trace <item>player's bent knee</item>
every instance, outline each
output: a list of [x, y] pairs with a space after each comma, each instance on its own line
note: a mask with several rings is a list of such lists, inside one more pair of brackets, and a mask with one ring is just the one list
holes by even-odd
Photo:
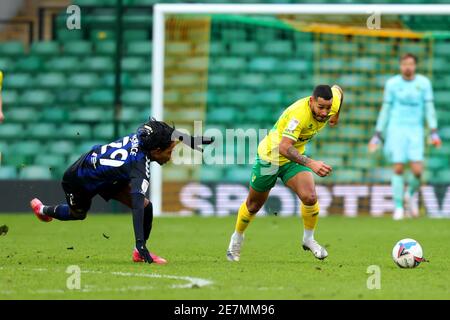
[[310, 193], [310, 194], [302, 196], [301, 199], [302, 203], [309, 206], [314, 205], [318, 200], [317, 195], [314, 193]]
[[71, 213], [72, 217], [76, 220], [83, 220], [85, 219], [87, 215], [87, 211], [80, 209], [71, 209]]
[[247, 201], [247, 203], [246, 203], [248, 211], [252, 214], [256, 214], [262, 207], [264, 205], [264, 201], [263, 203], [261, 203], [257, 201], [253, 201], [249, 200], [251, 201]]

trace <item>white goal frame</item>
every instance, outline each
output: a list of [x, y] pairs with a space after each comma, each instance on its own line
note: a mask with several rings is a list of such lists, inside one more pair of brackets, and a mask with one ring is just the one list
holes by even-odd
[[[261, 14], [332, 14], [365, 15], [370, 16], [374, 14], [387, 15], [396, 15], [400, 14], [417, 15], [443, 15], [450, 14], [450, 4], [197, 4], [188, 4], [178, 3], [176, 4], [155, 4], [153, 14], [153, 41], [152, 64], [152, 116], [159, 120], [164, 120], [164, 107], [163, 103], [164, 93], [164, 56], [165, 34], [165, 19], [167, 14], [252, 14], [256, 15]], [[162, 167], [152, 162], [151, 169], [151, 200], [153, 204], [154, 211], [154, 215], [158, 216], [162, 214]]]

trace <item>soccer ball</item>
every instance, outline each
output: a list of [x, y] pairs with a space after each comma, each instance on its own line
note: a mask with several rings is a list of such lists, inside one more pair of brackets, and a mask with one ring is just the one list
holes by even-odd
[[407, 238], [401, 240], [396, 243], [392, 251], [392, 256], [394, 261], [399, 267], [404, 268], [414, 268], [418, 266], [424, 260], [423, 255], [423, 251], [421, 246], [416, 240]]

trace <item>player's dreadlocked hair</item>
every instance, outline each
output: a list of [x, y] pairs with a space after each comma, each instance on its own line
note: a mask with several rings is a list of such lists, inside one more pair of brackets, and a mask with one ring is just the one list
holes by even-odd
[[141, 149], [148, 152], [159, 148], [163, 150], [167, 149], [173, 142], [172, 137], [175, 128], [170, 126], [166, 123], [162, 121], [158, 121], [154, 118], [150, 118], [147, 122], [140, 126], [137, 131], [137, 136]]

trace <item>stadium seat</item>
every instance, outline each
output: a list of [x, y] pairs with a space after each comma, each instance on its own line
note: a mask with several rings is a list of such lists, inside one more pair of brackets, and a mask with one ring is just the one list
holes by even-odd
[[144, 30], [140, 29], [142, 30], [124, 30], [123, 33], [123, 40], [126, 44], [127, 43], [131, 41], [146, 41], [150, 40], [149, 32], [148, 30]]
[[43, 56], [48, 56], [59, 55], [60, 53], [60, 46], [58, 42], [50, 41], [37, 41], [39, 42], [34, 42], [32, 43], [30, 52], [33, 54]]
[[373, 168], [368, 170], [367, 173], [367, 182], [374, 183], [390, 183], [392, 175], [392, 169], [387, 167], [386, 168], [380, 167], [378, 168]]
[[120, 112], [120, 122], [134, 122], [138, 119], [140, 118], [140, 113], [141, 107], [123, 106]]
[[[238, 41], [230, 43], [230, 54], [234, 56], [253, 56], [259, 53], [259, 46], [257, 42], [249, 41]], [[217, 53], [222, 54], [224, 53], [224, 49], [222, 47], [219, 53], [218, 51]], [[214, 47], [212, 51], [212, 53], [216, 53]]]
[[5, 123], [1, 125], [0, 126], [0, 138], [1, 140], [6, 139], [18, 139], [24, 136], [24, 129], [22, 124]]
[[266, 82], [266, 77], [263, 75], [259, 73], [243, 73], [239, 78], [238, 82], [239, 82], [241, 86], [246, 87], [253, 88], [257, 89], [265, 86]]
[[8, 119], [8, 121], [15, 122], [21, 122], [25, 123], [30, 122], [35, 122], [39, 117], [38, 111], [37, 113], [35, 109], [27, 107], [22, 107], [18, 108], [13, 108], [5, 110], [6, 116]]
[[108, 141], [114, 139], [114, 125], [110, 123], [106, 124], [102, 124], [96, 125], [93, 129], [93, 138], [95, 139]]
[[99, 87], [100, 85], [100, 79], [97, 73], [77, 73], [72, 75], [68, 78], [67, 84], [71, 87], [78, 88], [92, 88]]
[[131, 56], [143, 56], [148, 58], [148, 60], [151, 56], [152, 52], [152, 42], [150, 41], [131, 41], [127, 44], [126, 49], [126, 53]]
[[430, 157], [425, 160], [425, 164], [428, 169], [437, 170], [443, 169], [447, 168], [449, 164], [449, 160], [447, 158], [443, 157]]
[[443, 169], [445, 170], [441, 170], [435, 175], [434, 179], [436, 179], [432, 182], [439, 184], [446, 184], [450, 183], [450, 169]]
[[10, 153], [3, 156], [2, 157], [2, 165], [13, 166], [17, 168], [19, 168], [29, 164], [29, 161], [27, 156], [23, 154]]
[[117, 45], [116, 46], [116, 41], [112, 40], [99, 40], [94, 42], [95, 48], [95, 53], [98, 55], [113, 55], [116, 53], [116, 49]]
[[36, 156], [34, 160], [34, 164], [45, 167], [50, 168], [57, 168], [61, 167], [65, 168], [67, 166], [68, 168], [68, 164], [66, 162], [65, 156], [60, 154], [43, 154], [41, 153]]
[[18, 176], [16, 167], [14, 166], [0, 166], [0, 180], [4, 180], [11, 179], [9, 180], [16, 179], [17, 179]]
[[6, 56], [17, 57], [25, 54], [25, 48], [23, 42], [19, 41], [9, 41], [1, 43], [0, 44], [0, 55], [2, 56]]
[[281, 64], [279, 60], [273, 57], [258, 57], [250, 60], [248, 64], [248, 68], [251, 70], [256, 71], [265, 71], [269, 72], [273, 70], [276, 70], [281, 67]]
[[114, 30], [106, 28], [102, 29], [94, 29], [90, 30], [89, 39], [94, 42], [96, 41], [103, 40], [116, 40], [116, 35], [115, 30]]
[[105, 105], [112, 106], [114, 102], [114, 95], [113, 90], [99, 89], [101, 90], [94, 90], [92, 91], [88, 94], [84, 96], [84, 103], [94, 105]]
[[207, 118], [209, 122], [218, 123], [232, 123], [236, 116], [234, 112], [234, 109], [228, 108], [224, 107], [226, 108], [215, 108], [212, 110], [208, 110]]
[[31, 137], [35, 139], [53, 139], [57, 131], [56, 126], [55, 124], [51, 123], [36, 123], [28, 125], [28, 131]]
[[222, 180], [224, 174], [223, 170], [217, 167], [217, 165], [203, 165], [200, 170], [200, 180], [204, 182], [214, 182]]
[[13, 90], [3, 90], [2, 93], [2, 101], [4, 105], [7, 105], [12, 106], [18, 103], [19, 101], [19, 96], [17, 91]]
[[86, 140], [91, 138], [91, 129], [89, 125], [83, 124], [66, 124], [62, 127], [61, 127], [58, 133], [58, 137], [64, 139], [82, 140]]
[[344, 69], [346, 65], [345, 61], [341, 59], [331, 58], [324, 58], [326, 59], [322, 59], [318, 62], [320, 66], [320, 68], [324, 70], [325, 71], [334, 71], [339, 72], [343, 69]]
[[112, 58], [113, 57], [99, 56], [93, 56], [91, 57], [87, 57], [83, 59], [83, 66], [85, 70], [95, 71], [100, 72], [110, 72], [114, 71], [115, 64]]
[[82, 68], [80, 60], [78, 57], [60, 56], [61, 57], [49, 59], [45, 64], [47, 70], [56, 71], [62, 71], [75, 72], [79, 70]]
[[141, 72], [145, 70], [150, 70], [150, 57], [145, 58], [143, 57], [123, 57], [122, 60], [122, 68], [124, 71]]
[[333, 182], [338, 183], [358, 183], [362, 181], [363, 179], [363, 174], [361, 171], [346, 169], [335, 169], [333, 171], [329, 177], [331, 178]]
[[130, 87], [133, 87], [137, 89], [145, 89], [150, 90], [152, 86], [152, 74], [149, 72], [146, 72], [142, 73], [135, 74], [131, 77], [130, 78]]
[[29, 180], [47, 180], [52, 178], [51, 169], [50, 171], [48, 167], [41, 166], [37, 166], [31, 165], [33, 166], [26, 166], [20, 170], [19, 177], [20, 179]]
[[351, 62], [351, 67], [359, 71], [372, 72], [376, 71], [378, 69], [378, 65], [377, 58], [367, 57], [363, 57], [365, 58], [361, 58], [353, 59], [352, 64]]
[[[59, 42], [64, 43], [64, 42], [77, 41], [82, 40], [83, 36], [83, 31], [81, 30], [73, 29], [71, 30], [66, 28], [64, 22], [64, 26], [65, 27], [60, 27], [56, 28], [56, 38]], [[67, 18], [64, 14], [64, 21], [65, 22]]]
[[[55, 140], [57, 141], [52, 141], [52, 142], [48, 147], [48, 153], [51, 154], [58, 154], [67, 155], [72, 153], [74, 149], [74, 144], [72, 141], [64, 140]], [[59, 138], [59, 134], [58, 136], [54, 136]]]
[[223, 58], [216, 58], [215, 61], [212, 61], [211, 66], [212, 70], [225, 70], [223, 71], [230, 70], [239, 70], [246, 69], [247, 67], [247, 63], [245, 59], [240, 57], [225, 57]]
[[50, 73], [46, 73], [38, 74], [35, 80], [35, 82], [34, 86], [37, 88], [52, 88], [56, 89], [61, 88], [66, 86], [66, 79], [65, 75], [61, 73], [51, 72]]
[[29, 90], [24, 92], [20, 98], [20, 102], [25, 105], [31, 105], [35, 106], [44, 105], [48, 105], [52, 104], [55, 100], [55, 97], [51, 91], [43, 90], [39, 90], [35, 89], [37, 90]]
[[150, 90], [127, 90], [122, 93], [122, 101], [124, 104], [140, 106], [149, 108], [151, 105], [151, 94]]
[[33, 80], [32, 76], [28, 73], [11, 73], [4, 79], [3, 86], [5, 88], [10, 88], [17, 89], [28, 88], [33, 86]]
[[290, 41], [283, 40], [279, 40], [277, 41], [273, 41], [265, 43], [262, 46], [262, 53], [267, 55], [284, 56], [290, 56], [292, 51], [293, 51], [293, 43]]
[[70, 111], [69, 116], [69, 121], [76, 122], [96, 123], [101, 122], [109, 122], [113, 121], [114, 115], [114, 108], [107, 108], [107, 109], [95, 107], [84, 106], [84, 107], [73, 110]]
[[251, 167], [249, 166], [233, 166], [232, 168], [228, 168], [225, 175], [224, 180], [229, 182], [248, 183], [251, 173]]
[[13, 59], [8, 58], [1, 56], [0, 57], [0, 69], [4, 74], [5, 77], [5, 72], [13, 71], [15, 68], [15, 63]]
[[65, 122], [68, 118], [68, 114], [67, 110], [66, 110], [61, 107], [48, 107], [41, 111], [41, 119], [44, 121], [53, 122], [57, 122], [57, 123], [61, 122]]
[[72, 56], [70, 55], [79, 56], [88, 56], [92, 54], [92, 42], [83, 40], [79, 40], [77, 41], [72, 41], [64, 43], [64, 45], [63, 50], [65, 55]]
[[36, 72], [42, 69], [43, 62], [41, 58], [37, 56], [34, 56], [30, 55], [16, 60], [15, 68], [17, 71]]
[[40, 153], [45, 153], [46, 149], [44, 145], [40, 142], [35, 140], [27, 140], [23, 141], [15, 142], [11, 145], [11, 152], [18, 154], [22, 154], [28, 156], [34, 156]]

